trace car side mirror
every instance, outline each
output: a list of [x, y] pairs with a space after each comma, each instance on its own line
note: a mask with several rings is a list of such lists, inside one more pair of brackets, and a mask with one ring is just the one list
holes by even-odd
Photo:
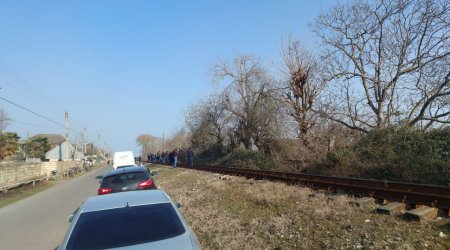
[[157, 176], [158, 174], [158, 172], [156, 171], [152, 171], [151, 174], [151, 176]]
[[175, 204], [177, 208], [181, 208], [182, 206], [180, 202], [175, 202]]
[[70, 223], [72, 222], [75, 215], [76, 214], [72, 214], [67, 217], [67, 222]]

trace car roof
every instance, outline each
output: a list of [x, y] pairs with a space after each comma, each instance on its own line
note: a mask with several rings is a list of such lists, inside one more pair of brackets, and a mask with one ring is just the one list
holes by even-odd
[[86, 201], [82, 209], [82, 213], [89, 212], [119, 208], [130, 206], [148, 205], [155, 204], [166, 203], [170, 203], [171, 201], [167, 194], [161, 190], [145, 190], [141, 191], [121, 192], [106, 195], [96, 196], [89, 197]]
[[122, 167], [115, 169], [110, 170], [107, 174], [104, 175], [104, 177], [106, 177], [114, 175], [123, 173], [138, 172], [145, 172], [146, 170], [146, 168], [142, 166], [125, 166], [127, 167]]

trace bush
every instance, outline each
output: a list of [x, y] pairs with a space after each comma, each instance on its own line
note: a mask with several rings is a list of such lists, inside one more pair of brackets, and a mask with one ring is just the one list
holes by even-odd
[[199, 164], [214, 165], [217, 160], [225, 156], [226, 155], [224, 152], [223, 147], [212, 144], [210, 146], [203, 150], [195, 150], [194, 148], [194, 154], [195, 164]]
[[229, 154], [222, 160], [221, 165], [229, 166], [233, 166], [241, 168], [257, 169], [268, 170], [280, 169], [281, 165], [270, 157], [265, 155], [261, 152], [243, 149], [237, 149]]
[[227, 153], [222, 150], [212, 147], [199, 153], [196, 159], [196, 164], [216, 165], [220, 166], [235, 167], [239, 168], [262, 169], [268, 170], [269, 169], [281, 169], [281, 164], [274, 160], [270, 157], [265, 155], [263, 152], [255, 151], [239, 148]]
[[409, 128], [397, 127], [392, 127], [387, 129], [374, 130], [351, 147], [339, 148], [329, 153], [325, 162], [326, 171], [332, 174], [357, 177], [402, 181], [432, 184], [447, 185], [450, 173], [450, 164], [448, 151], [450, 146], [450, 128], [438, 129], [427, 132]]

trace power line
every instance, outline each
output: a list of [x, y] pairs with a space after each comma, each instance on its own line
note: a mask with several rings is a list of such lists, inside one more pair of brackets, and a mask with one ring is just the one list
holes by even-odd
[[[1, 99], [9, 103], [27, 111], [44, 119], [56, 124], [60, 126], [64, 127], [66, 126], [62, 124], [44, 116], [33, 111], [20, 105], [13, 102], [2, 97], [0, 97], [0, 99]], [[75, 129], [69, 127], [69, 129], [76, 132], [81, 133], [81, 132]]]
[[13, 85], [12, 81], [5, 76], [2, 75], [2, 72], [0, 67], [0, 80], [2, 80], [2, 82], [6, 83], [13, 88], [23, 94], [33, 99], [36, 97], [20, 88], [14, 84]]
[[13, 123], [15, 123], [31, 126], [44, 128], [51, 129], [61, 129], [59, 128], [53, 127], [49, 127], [41, 125], [30, 123], [21, 121], [13, 120], [15, 119], [11, 119], [9, 120]]
[[0, 73], [3, 72], [7, 78], [9, 75], [10, 85], [12, 85], [12, 83], [18, 84], [17, 85], [16, 89], [18, 89], [19, 84], [22, 88], [21, 92], [27, 92], [32, 98], [33, 99], [38, 101], [44, 104], [44, 100], [45, 101], [49, 104], [60, 109], [60, 110], [64, 110], [64, 108], [59, 105], [48, 98], [42, 94], [21, 76], [16, 72], [11, 69], [5, 62], [0, 59]]
[[[36, 89], [23, 77], [17, 72], [16, 72], [3, 61], [0, 58], [0, 76], [1, 80], [9, 85], [18, 91], [30, 97], [30, 99], [46, 105], [51, 104], [51, 106], [58, 109], [62, 111], [67, 109], [63, 107], [46, 96], [41, 93]], [[78, 127], [82, 127], [80, 123], [73, 119], [71, 119], [71, 123], [77, 125]], [[80, 131], [74, 129], [69, 127], [69, 129], [76, 132], [81, 133]]]
[[[49, 118], [45, 116], [31, 110], [18, 104], [11, 101], [0, 96], [0, 100], [1, 99], [13, 105], [31, 113], [35, 115], [53, 123], [62, 127], [64, 127], [66, 126]], [[83, 133], [75, 129], [69, 127], [69, 130], [74, 131], [80, 134], [82, 134]], [[14, 121], [16, 122], [25, 124], [26, 123], [22, 122]], [[29, 124], [27, 125], [35, 126], [37, 125]], [[52, 129], [54, 129], [53, 127]]]
[[[5, 62], [0, 59], [0, 80], [6, 83], [16, 90], [23, 94], [27, 96], [32, 100], [45, 105], [51, 105], [51, 107], [56, 108], [62, 111], [66, 109], [46, 96], [41, 93], [36, 89], [26, 80], [21, 75], [10, 68]], [[71, 121], [76, 123], [74, 120]], [[72, 128], [68, 128], [72, 130]]]
[[62, 124], [51, 119], [46, 117], [31, 110], [20, 105], [13, 102], [2, 97], [0, 97], [0, 99], [1, 99], [13, 105], [18, 107], [31, 113], [44, 119], [56, 124], [60, 126], [64, 127], [66, 126]]

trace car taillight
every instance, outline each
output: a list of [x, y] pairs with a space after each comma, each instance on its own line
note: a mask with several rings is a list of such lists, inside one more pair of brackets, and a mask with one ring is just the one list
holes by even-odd
[[147, 181], [138, 183], [138, 187], [139, 189], [143, 189], [150, 188], [152, 184], [152, 180], [150, 179], [148, 180]]
[[99, 188], [98, 191], [98, 195], [101, 195], [111, 193], [112, 190], [109, 188]]

